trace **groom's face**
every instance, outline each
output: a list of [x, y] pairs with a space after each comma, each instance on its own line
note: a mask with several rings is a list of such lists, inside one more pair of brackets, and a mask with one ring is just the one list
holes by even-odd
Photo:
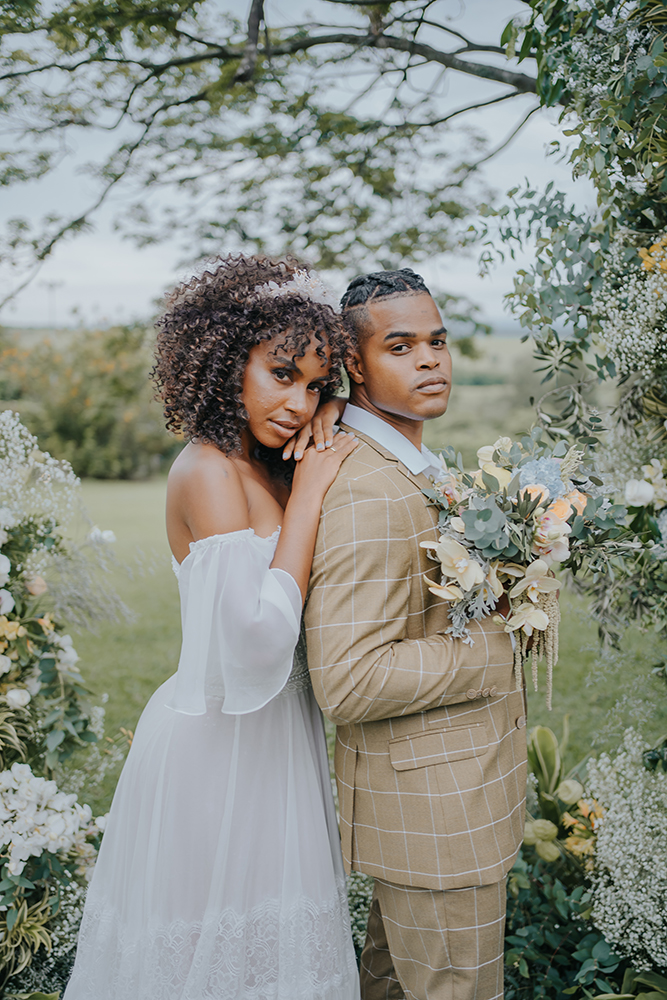
[[352, 385], [351, 402], [361, 402], [374, 412], [404, 419], [421, 421], [441, 416], [446, 410], [451, 387], [451, 359], [439, 310], [429, 294], [392, 296], [366, 304], [367, 318], [355, 357], [349, 372]]

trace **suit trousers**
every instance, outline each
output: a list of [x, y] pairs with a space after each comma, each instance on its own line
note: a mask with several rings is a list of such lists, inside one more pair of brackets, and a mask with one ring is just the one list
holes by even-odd
[[459, 889], [438, 890], [396, 885], [376, 879], [360, 971], [362, 1000], [496, 1000], [503, 997], [503, 961], [506, 896], [506, 880], [488, 885]]

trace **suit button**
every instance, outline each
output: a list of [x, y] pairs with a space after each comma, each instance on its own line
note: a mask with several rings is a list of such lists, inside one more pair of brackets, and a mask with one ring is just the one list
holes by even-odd
[[491, 692], [491, 690], [488, 686], [481, 691], [481, 696], [485, 698], [488, 698]]
[[489, 693], [491, 697], [495, 697], [498, 693], [498, 690], [496, 686], [492, 686], [490, 689]]
[[526, 724], [526, 718], [523, 714], [516, 719], [515, 725], [517, 729], [521, 729], [525, 728]]
[[470, 688], [466, 693], [466, 695], [469, 700], [473, 700], [477, 698], [478, 696], [478, 691], [475, 689]]

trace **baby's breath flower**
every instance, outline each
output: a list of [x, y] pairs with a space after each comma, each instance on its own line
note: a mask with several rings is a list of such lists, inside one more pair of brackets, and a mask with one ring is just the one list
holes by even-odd
[[650, 772], [643, 766], [642, 753], [648, 747], [635, 730], [628, 729], [621, 747], [614, 757], [604, 754], [589, 763], [587, 789], [604, 807], [603, 817], [598, 821], [594, 869], [592, 875], [593, 897], [592, 919], [616, 951], [641, 968], [667, 968], [667, 848], [665, 844], [665, 827], [667, 823], [667, 774], [660, 771]]
[[592, 295], [592, 307], [599, 320], [601, 331], [600, 338], [609, 358], [615, 363], [618, 373], [624, 375], [636, 373], [651, 377], [656, 367], [667, 366], [667, 270], [662, 267], [663, 262], [667, 263], [667, 237], [648, 249], [640, 248], [638, 252], [642, 260], [642, 264], [630, 262], [626, 259], [629, 245], [628, 238], [621, 236], [610, 246], [601, 275], [601, 283]]

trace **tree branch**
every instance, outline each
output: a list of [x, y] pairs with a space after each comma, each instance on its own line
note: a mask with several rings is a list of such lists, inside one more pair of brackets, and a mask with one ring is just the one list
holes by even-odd
[[272, 55], [289, 55], [299, 51], [306, 51], [319, 45], [353, 45], [359, 48], [368, 48], [391, 49], [421, 56], [427, 61], [437, 63], [456, 71], [501, 83], [513, 87], [520, 93], [537, 93], [536, 79], [525, 74], [490, 65], [469, 62], [449, 53], [438, 50], [427, 44], [387, 34], [372, 34], [337, 33], [329, 35], [297, 37], [273, 43]]
[[453, 118], [465, 113], [509, 100], [517, 97], [517, 92], [514, 91], [471, 105], [460, 108], [452, 112], [441, 118], [420, 122], [407, 122], [403, 125], [397, 126], [400, 128], [426, 128], [446, 123]]
[[31, 283], [57, 244], [67, 233], [80, 228], [86, 224], [90, 215], [94, 213], [104, 202], [111, 191], [124, 176], [136, 151], [143, 143], [152, 125], [147, 124], [138, 139], [127, 149], [124, 163], [121, 170], [115, 172], [93, 204], [80, 215], [61, 226], [36, 255], [34, 264], [27, 276], [21, 283], [5, 295], [0, 301], [0, 310], [12, 300]]
[[264, 16], [264, 0], [252, 0], [251, 8], [248, 21], [248, 35], [246, 48], [235, 77], [235, 82], [247, 82], [252, 79], [256, 65], [260, 24]]

